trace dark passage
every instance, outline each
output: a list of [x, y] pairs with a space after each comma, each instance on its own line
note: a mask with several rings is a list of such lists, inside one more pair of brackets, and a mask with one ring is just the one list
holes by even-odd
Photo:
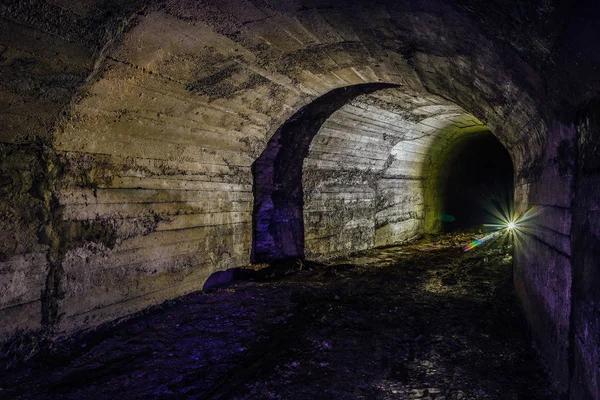
[[448, 172], [442, 184], [443, 203], [442, 228], [446, 232], [476, 228], [486, 223], [499, 223], [500, 216], [507, 218], [513, 208], [514, 173], [511, 158], [507, 151], [494, 135], [489, 132], [474, 135], [457, 146], [448, 157], [444, 170]]
[[3, 374], [0, 378], [0, 398], [21, 399], [296, 399], [464, 399], [533, 400], [552, 399], [551, 387], [530, 348], [525, 328], [516, 304], [511, 281], [512, 260], [510, 247], [491, 242], [465, 254], [461, 247], [475, 237], [467, 234], [453, 234], [408, 245], [371, 250], [341, 261], [324, 265], [304, 265], [300, 272], [275, 278], [238, 282], [229, 287], [194, 294], [163, 305], [116, 327], [84, 338], [52, 357], [47, 356], [21, 370]]

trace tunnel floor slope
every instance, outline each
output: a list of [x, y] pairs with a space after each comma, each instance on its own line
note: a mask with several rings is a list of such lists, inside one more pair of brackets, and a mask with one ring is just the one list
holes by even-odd
[[474, 238], [472, 234], [459, 233], [424, 240], [408, 245], [376, 249], [322, 265], [305, 264], [301, 271], [277, 278], [238, 282], [226, 287], [193, 294], [163, 305], [112, 328], [71, 345], [69, 351], [44, 358], [0, 377], [0, 398], [21, 399], [408, 399], [473, 399], [532, 400], [553, 399], [552, 387], [533, 352], [513, 294], [511, 248], [505, 244], [491, 243], [464, 254], [462, 247]]

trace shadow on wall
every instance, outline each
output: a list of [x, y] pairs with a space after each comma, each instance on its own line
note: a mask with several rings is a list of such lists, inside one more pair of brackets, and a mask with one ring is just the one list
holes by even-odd
[[291, 258], [304, 258], [304, 233], [302, 173], [303, 162], [309, 151], [310, 144], [324, 122], [337, 110], [356, 97], [397, 86], [384, 83], [370, 83], [372, 84], [357, 85], [336, 89], [320, 97], [301, 109], [278, 129], [268, 143], [266, 148], [253, 165], [254, 186], [253, 241], [251, 259], [253, 263], [267, 262]]
[[600, 99], [595, 99], [580, 111], [577, 123], [577, 160], [575, 190], [571, 236], [572, 272], [572, 292], [569, 337], [570, 359], [570, 396], [576, 399], [600, 399], [600, 234], [600, 156]]
[[485, 223], [496, 223], [500, 215], [507, 217], [512, 214], [514, 191], [514, 169], [511, 157], [506, 149], [496, 137], [482, 125], [475, 131], [459, 131], [455, 134], [441, 139], [439, 143], [433, 145], [426, 171], [424, 171], [425, 185], [426, 233], [434, 233], [461, 230], [480, 227]]

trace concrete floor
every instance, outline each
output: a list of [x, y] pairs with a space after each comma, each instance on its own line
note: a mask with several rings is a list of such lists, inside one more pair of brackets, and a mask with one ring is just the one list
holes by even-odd
[[513, 295], [511, 248], [499, 243], [486, 244], [466, 254], [461, 250], [475, 235], [462, 233], [422, 240], [413, 244], [373, 250], [322, 265], [305, 264], [301, 271], [278, 277], [269, 277], [256, 273], [253, 280], [236, 282], [230, 286], [193, 294], [150, 310], [123, 323], [87, 336], [0, 378], [0, 398], [13, 399], [393, 399], [554, 399], [551, 387], [532, 349]]

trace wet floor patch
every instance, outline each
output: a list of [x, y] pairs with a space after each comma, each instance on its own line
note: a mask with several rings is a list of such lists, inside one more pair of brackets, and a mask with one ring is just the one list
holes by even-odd
[[534, 353], [512, 290], [512, 260], [510, 247], [491, 243], [465, 254], [461, 248], [473, 238], [467, 234], [454, 234], [424, 240], [408, 245], [377, 249], [325, 264], [305, 264], [301, 270], [284, 276], [236, 282], [227, 287], [193, 294], [161, 306], [114, 327], [70, 344], [69, 348], [3, 375], [0, 379], [0, 398], [29, 399], [410, 399], [554, 399], [550, 384]]

